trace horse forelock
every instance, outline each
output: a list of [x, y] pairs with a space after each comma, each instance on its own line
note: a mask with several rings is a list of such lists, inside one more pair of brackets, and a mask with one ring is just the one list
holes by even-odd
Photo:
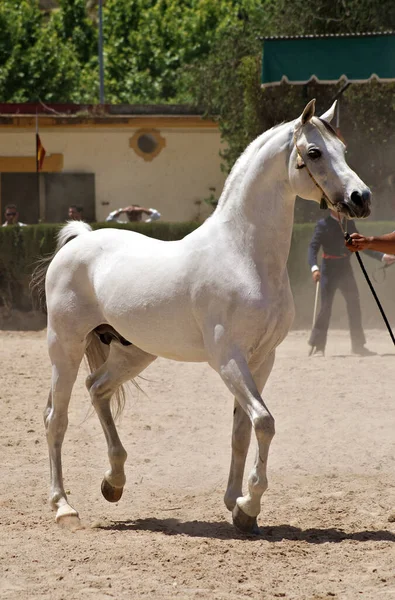
[[336, 131], [331, 124], [327, 121], [319, 117], [318, 116], [318, 121], [324, 125], [327, 131], [333, 135], [337, 138], [339, 138], [339, 137]]
[[296, 124], [294, 134], [294, 139], [296, 143], [302, 133], [304, 128], [309, 124], [317, 129], [323, 138], [325, 140], [335, 139], [344, 144], [344, 142], [333, 127], [329, 122], [317, 116], [313, 116], [311, 120], [305, 125], [298, 123]]

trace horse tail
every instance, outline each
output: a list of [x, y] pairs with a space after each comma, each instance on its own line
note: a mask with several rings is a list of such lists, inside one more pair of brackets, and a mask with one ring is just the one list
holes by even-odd
[[[89, 342], [85, 351], [85, 359], [91, 374], [96, 372], [106, 361], [109, 355], [110, 349], [110, 345], [103, 344], [98, 336], [92, 332]], [[126, 384], [121, 384], [116, 390], [111, 398], [111, 408], [114, 419], [121, 415], [125, 405], [126, 397]], [[138, 384], [133, 380], [131, 382], [139, 388]]]
[[48, 256], [39, 259], [33, 272], [30, 284], [30, 288], [34, 303], [34, 305], [42, 310], [46, 313], [46, 307], [45, 284], [46, 274], [49, 266], [53, 258], [64, 245], [79, 235], [92, 231], [92, 228], [87, 223], [80, 221], [70, 221], [57, 233], [57, 243], [55, 251]]

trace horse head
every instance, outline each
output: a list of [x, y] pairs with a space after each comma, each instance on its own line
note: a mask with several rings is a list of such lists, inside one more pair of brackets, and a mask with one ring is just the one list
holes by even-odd
[[315, 100], [311, 100], [305, 108], [301, 116], [295, 121], [293, 133], [293, 148], [291, 154], [289, 166], [289, 174], [291, 186], [295, 194], [306, 199], [324, 203], [330, 208], [339, 212], [348, 218], [358, 218], [367, 217], [370, 213], [371, 191], [348, 165], [345, 159], [345, 145], [330, 124], [335, 112], [336, 100], [331, 108], [320, 117], [315, 117]]

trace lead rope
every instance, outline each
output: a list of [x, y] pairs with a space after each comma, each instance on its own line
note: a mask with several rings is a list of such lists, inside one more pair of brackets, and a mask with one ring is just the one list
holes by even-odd
[[[362, 260], [358, 251], [355, 252], [359, 264], [371, 291], [385, 323], [392, 341], [395, 346], [395, 337], [393, 333], [390, 325], [377, 295], [372, 284], [365, 268]], [[350, 235], [347, 231], [347, 220], [345, 228], [343, 225], [343, 221], [340, 215], [339, 211], [337, 211], [338, 221], [344, 237], [345, 241], [348, 242], [352, 239]]]
[[[359, 264], [375, 300], [388, 331], [391, 339], [395, 347], [395, 338], [388, 320], [378, 297], [370, 280], [358, 251], [355, 252]], [[297, 168], [301, 168], [305, 167], [314, 184], [318, 187], [321, 192], [322, 196], [320, 207], [325, 208], [324, 204], [333, 206], [325, 192], [315, 179], [306, 164], [298, 147], [296, 139], [296, 133], [294, 133], [294, 143], [297, 153]], [[339, 210], [335, 207], [337, 211], [339, 225], [340, 225], [345, 241], [348, 242], [351, 240], [351, 236], [344, 227], [340, 215]]]
[[[379, 309], [388, 331], [391, 339], [395, 347], [395, 337], [385, 313], [378, 297], [370, 280], [365, 268], [362, 260], [358, 251], [355, 252], [359, 264], [362, 271], [368, 284], [374, 298]], [[349, 233], [343, 231], [346, 242], [351, 241], [351, 237]]]

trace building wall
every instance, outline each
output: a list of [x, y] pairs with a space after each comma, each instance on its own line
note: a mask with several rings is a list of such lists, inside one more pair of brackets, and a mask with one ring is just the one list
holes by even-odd
[[[63, 155], [63, 172], [82, 172], [95, 174], [96, 203], [96, 220], [104, 220], [110, 211], [133, 203], [155, 208], [161, 212], [163, 220], [178, 221], [195, 219], [199, 214], [203, 219], [211, 212], [204, 200], [212, 193], [218, 198], [222, 190], [226, 175], [221, 171], [220, 144], [220, 134], [216, 127], [205, 125], [201, 127], [161, 127], [160, 119], [156, 119], [155, 129], [165, 141], [165, 145], [157, 156], [151, 160], [144, 160], [130, 145], [130, 140], [140, 127], [96, 125], [40, 127], [40, 137], [48, 156], [54, 154]], [[0, 128], [0, 157], [35, 157], [35, 141], [34, 130], [19, 126]]]

